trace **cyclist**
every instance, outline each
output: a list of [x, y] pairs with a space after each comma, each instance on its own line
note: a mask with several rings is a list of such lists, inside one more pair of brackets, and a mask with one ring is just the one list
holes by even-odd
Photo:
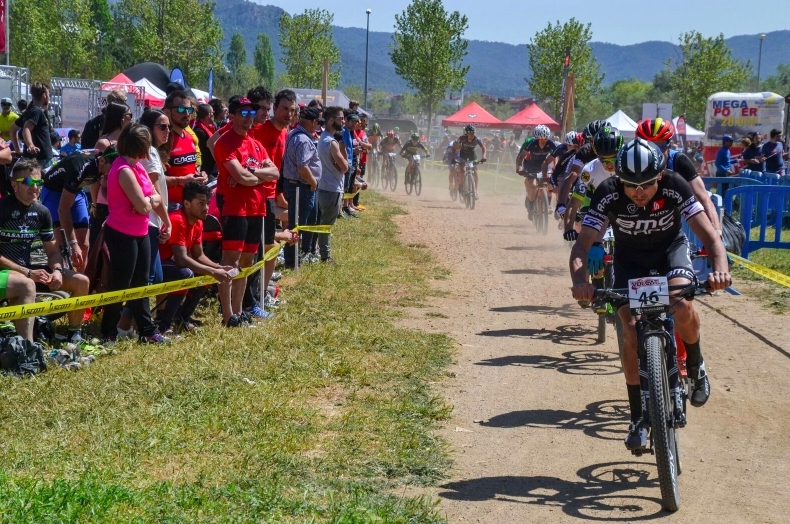
[[721, 227], [719, 221], [718, 213], [702, 180], [699, 176], [692, 161], [682, 152], [670, 149], [669, 145], [675, 133], [674, 126], [671, 121], [660, 118], [647, 119], [639, 123], [635, 136], [654, 143], [664, 154], [668, 169], [681, 175], [690, 185], [696, 198], [704, 207], [706, 214], [716, 230], [721, 234]]
[[455, 191], [456, 192], [460, 190], [461, 183], [461, 179], [458, 175], [457, 165], [460, 161], [459, 151], [455, 151], [455, 141], [450, 140], [447, 145], [443, 157], [443, 163], [447, 165], [449, 170], [449, 190], [451, 193]]
[[400, 139], [396, 136], [393, 130], [389, 130], [384, 138], [379, 141], [379, 151], [383, 154], [383, 158], [384, 162], [390, 162], [391, 160], [388, 154], [394, 152], [397, 146], [402, 146]]
[[533, 132], [534, 137], [528, 137], [522, 145], [516, 160], [516, 173], [525, 178], [524, 183], [526, 191], [525, 207], [528, 211], [528, 218], [532, 222], [538, 185], [537, 180], [537, 175], [546, 171], [550, 154], [557, 148], [556, 144], [550, 139], [551, 133], [550, 129], [544, 125], [537, 125]]
[[[652, 143], [637, 138], [624, 146], [617, 155], [615, 170], [617, 176], [606, 179], [593, 194], [579, 237], [572, 250], [569, 263], [573, 283], [572, 294], [577, 301], [592, 301], [595, 289], [588, 281], [588, 272], [595, 275], [603, 265], [604, 249], [595, 241], [609, 222], [612, 226], [618, 253], [614, 260], [614, 288], [626, 288], [629, 280], [652, 275], [666, 275], [670, 286], [688, 284], [696, 280], [689, 256], [687, 240], [681, 228], [682, 216], [707, 248], [714, 269], [706, 278], [712, 290], [725, 289], [731, 282], [724, 247], [687, 182], [674, 172], [665, 169], [665, 159], [660, 150]], [[617, 311], [624, 327], [621, 361], [626, 381], [632, 421], [624, 444], [629, 450], [641, 449], [647, 446], [648, 434], [643, 415], [643, 398], [646, 393], [641, 390], [635, 323], [626, 304]], [[700, 347], [700, 320], [690, 300], [678, 300], [672, 308], [677, 333], [686, 346], [688, 371], [691, 382], [690, 403], [696, 407], [704, 405], [710, 396], [710, 385]]]
[[[554, 163], [554, 166], [550, 180], [552, 186], [557, 192], [562, 185], [568, 173], [571, 163], [579, 148], [584, 143], [583, 134], [573, 131], [569, 131], [566, 135], [564, 143], [558, 145], [545, 161], [542, 173], [545, 178], [547, 176], [548, 166]], [[558, 197], [555, 217], [559, 219], [564, 216], [565, 208], [565, 198], [561, 201]]]
[[[481, 158], [480, 163], [486, 162], [486, 148], [480, 138], [475, 136], [475, 127], [470, 124], [464, 128], [465, 134], [455, 140], [454, 150], [459, 152], [458, 174], [460, 179], [463, 180], [463, 176], [464, 162], [476, 160], [475, 149], [478, 145], [481, 149]], [[475, 186], [474, 199], [479, 199], [478, 190], [478, 177], [477, 166], [474, 167], [474, 180]]]
[[598, 186], [614, 174], [616, 156], [623, 144], [623, 137], [617, 128], [611, 127], [603, 127], [594, 137], [591, 145], [596, 158], [582, 167], [581, 174], [573, 187], [572, 196], [564, 217], [564, 239], [570, 241], [576, 240], [578, 236], [575, 226], [577, 213], [586, 214], [592, 196]]
[[560, 185], [560, 189], [558, 193], [558, 203], [567, 202], [568, 196], [582, 169], [585, 165], [595, 159], [596, 157], [591, 145], [592, 139], [599, 130], [604, 127], [614, 127], [607, 121], [601, 120], [597, 120], [589, 123], [582, 132], [584, 143], [573, 157], [567, 170], [567, 174], [564, 181]]
[[410, 140], [403, 145], [400, 152], [400, 156], [406, 159], [408, 163], [405, 172], [405, 181], [409, 180], [411, 176], [411, 171], [413, 164], [413, 155], [419, 154], [419, 151], [423, 151], [426, 157], [430, 156], [428, 150], [424, 144], [420, 142], [420, 137], [418, 133], [413, 133], [410, 138]]

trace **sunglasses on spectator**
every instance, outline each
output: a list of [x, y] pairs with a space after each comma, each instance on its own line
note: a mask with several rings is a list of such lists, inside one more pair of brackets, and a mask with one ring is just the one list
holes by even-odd
[[10, 107], [13, 105], [9, 103], [3, 103], [1, 104], [0, 104], [1, 106], [6, 107]]
[[129, 118], [131, 119], [133, 116], [134, 115], [130, 112], [124, 114], [124, 117]]
[[160, 130], [161, 131], [168, 131], [169, 129], [169, 124], [166, 124], [162, 123], [160, 124], [154, 124], [154, 127]]
[[29, 177], [14, 179], [15, 182], [21, 183], [29, 187], [42, 187], [44, 182], [43, 179], [38, 179]]
[[624, 188], [635, 190], [641, 189], [645, 190], [657, 184], [658, 180], [658, 177], [650, 180], [639, 184], [623, 181], [622, 181]]
[[194, 113], [194, 108], [192, 107], [180, 106], [176, 107], [172, 106], [168, 109], [175, 109], [179, 114], [183, 114], [185, 113], [190, 114]]
[[257, 110], [251, 109], [243, 109], [239, 111], [239, 114], [244, 118], [252, 117], [256, 116], [257, 112]]

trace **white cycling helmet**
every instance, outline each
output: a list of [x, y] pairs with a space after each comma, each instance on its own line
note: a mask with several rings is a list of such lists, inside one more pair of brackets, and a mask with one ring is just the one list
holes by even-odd
[[582, 134], [575, 131], [571, 131], [566, 134], [565, 139], [565, 143], [568, 145], [575, 145], [579, 146], [583, 144], [584, 139]]
[[547, 126], [543, 125], [537, 125], [534, 130], [534, 137], [540, 139], [549, 139], [551, 135], [551, 131]]

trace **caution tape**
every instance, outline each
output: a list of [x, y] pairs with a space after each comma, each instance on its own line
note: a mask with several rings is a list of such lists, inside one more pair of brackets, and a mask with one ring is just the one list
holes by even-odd
[[359, 193], [359, 189], [358, 191], [351, 193], [345, 193], [343, 194], [343, 198], [344, 200], [349, 199], [353, 199]]
[[761, 265], [752, 262], [735, 254], [729, 253], [729, 254], [732, 259], [751, 271], [765, 278], [783, 286], [790, 288], [790, 276], [781, 273]]
[[327, 234], [331, 233], [331, 225], [304, 225], [302, 226], [298, 226], [293, 229], [293, 231], [302, 231], [306, 232], [315, 233]]

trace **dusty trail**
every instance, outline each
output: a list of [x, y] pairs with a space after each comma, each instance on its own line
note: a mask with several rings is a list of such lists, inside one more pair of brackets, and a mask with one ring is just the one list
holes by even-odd
[[703, 325], [702, 344], [712, 381], [711, 401], [702, 409], [689, 408], [689, 426], [682, 431], [681, 511], [671, 515], [661, 510], [653, 456], [633, 457], [621, 443], [628, 425], [626, 395], [612, 330], [605, 344], [595, 345], [595, 318], [575, 304], [570, 295], [567, 262], [569, 251], [555, 228], [545, 237], [537, 236], [526, 220], [522, 186], [506, 178], [484, 177], [478, 208], [472, 212], [449, 200], [444, 174], [427, 174], [422, 197], [407, 197], [401, 185], [393, 195], [410, 213], [399, 218], [404, 241], [424, 243], [453, 272], [449, 280], [437, 282], [435, 288], [448, 292], [445, 298], [430, 299], [428, 308], [412, 308], [407, 325], [450, 334], [461, 346], [443, 391], [453, 408], [452, 418], [440, 432], [452, 447], [455, 464], [449, 479], [431, 492], [441, 499], [440, 509], [452, 523], [566, 522], [591, 521], [628, 522], [658, 519], [674, 522], [780, 523], [790, 521], [790, 406], [790, 339], [784, 318], [765, 312], [754, 298], [723, 295], [698, 300]]

